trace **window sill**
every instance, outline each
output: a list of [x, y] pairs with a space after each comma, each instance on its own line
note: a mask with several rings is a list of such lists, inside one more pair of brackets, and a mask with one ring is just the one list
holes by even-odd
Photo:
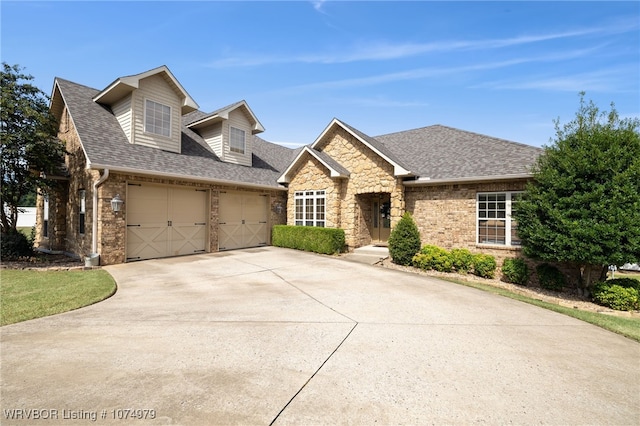
[[503, 250], [516, 251], [520, 251], [522, 250], [522, 246], [512, 246], [493, 244], [476, 243], [476, 248], [482, 249]]

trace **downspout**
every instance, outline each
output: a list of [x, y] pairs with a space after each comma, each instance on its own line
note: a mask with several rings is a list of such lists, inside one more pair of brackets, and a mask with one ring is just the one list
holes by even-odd
[[98, 220], [98, 194], [97, 190], [100, 185], [108, 178], [109, 174], [109, 169], [105, 168], [102, 175], [97, 181], [93, 183], [93, 200], [92, 223], [92, 254], [97, 254], [97, 242]]

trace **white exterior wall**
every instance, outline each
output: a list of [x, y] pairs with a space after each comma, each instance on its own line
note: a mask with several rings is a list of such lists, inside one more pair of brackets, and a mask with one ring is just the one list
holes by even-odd
[[[181, 153], [181, 105], [180, 98], [163, 77], [159, 75], [154, 75], [147, 78], [140, 80], [139, 87], [133, 94], [134, 142], [138, 144], [173, 152]], [[144, 132], [145, 108], [146, 99], [171, 107], [171, 138]]]
[[130, 95], [117, 102], [112, 105], [112, 110], [125, 134], [130, 143], [134, 143], [132, 138], [131, 127], [132, 116], [131, 103], [132, 96]]

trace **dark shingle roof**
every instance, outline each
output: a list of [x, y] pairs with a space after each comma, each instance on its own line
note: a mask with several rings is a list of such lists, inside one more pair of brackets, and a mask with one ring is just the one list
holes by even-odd
[[380, 142], [416, 175], [424, 178], [437, 179], [453, 179], [479, 177], [492, 177], [527, 174], [538, 157], [542, 153], [542, 149], [535, 147], [440, 125], [421, 128], [374, 137]]
[[136, 171], [143, 174], [154, 174], [168, 176], [183, 176], [187, 179], [236, 182], [242, 184], [272, 187], [279, 187], [277, 179], [295, 155], [293, 150], [254, 137], [253, 166], [249, 167], [222, 162], [200, 136], [183, 125], [208, 115], [198, 110], [183, 116], [182, 141], [182, 150], [180, 154], [129, 143], [116, 118], [108, 107], [96, 103], [91, 99], [100, 91], [62, 79], [56, 79], [57, 83], [80, 137], [88, 160], [94, 167]]

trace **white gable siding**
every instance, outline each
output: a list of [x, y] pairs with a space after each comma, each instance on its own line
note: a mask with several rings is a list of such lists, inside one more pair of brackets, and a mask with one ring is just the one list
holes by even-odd
[[[251, 123], [243, 109], [240, 108], [233, 111], [229, 114], [229, 119], [224, 126], [224, 133], [223, 137], [224, 143], [224, 156], [223, 160], [232, 163], [248, 166], [252, 165], [252, 131]], [[230, 127], [234, 127], [245, 131], [245, 150], [244, 154], [230, 151]]]
[[201, 130], [201, 135], [206, 142], [211, 148], [216, 155], [222, 160], [224, 160], [223, 152], [222, 135], [222, 123], [218, 123], [206, 128]]
[[131, 101], [132, 97], [130, 95], [117, 102], [112, 105], [112, 110], [124, 132], [129, 142], [133, 144], [131, 129], [132, 112], [131, 107]]
[[[134, 142], [138, 144], [173, 152], [181, 152], [181, 104], [178, 96], [161, 75], [154, 75], [147, 78], [140, 80], [139, 87], [133, 94]], [[147, 99], [171, 107], [171, 135], [169, 138], [144, 131], [145, 113], [145, 104]]]

